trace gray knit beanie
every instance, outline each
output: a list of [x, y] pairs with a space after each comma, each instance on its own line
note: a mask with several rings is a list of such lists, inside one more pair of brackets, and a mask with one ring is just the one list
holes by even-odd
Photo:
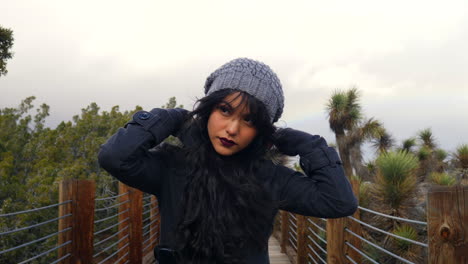
[[282, 115], [284, 104], [284, 98], [281, 84], [276, 74], [272, 71], [270, 67], [261, 62], [246, 58], [237, 58], [225, 64], [212, 73], [207, 79], [204, 87], [205, 89], [205, 94], [208, 95], [216, 91], [229, 88], [244, 91], [261, 101], [266, 107], [272, 123], [276, 122]]

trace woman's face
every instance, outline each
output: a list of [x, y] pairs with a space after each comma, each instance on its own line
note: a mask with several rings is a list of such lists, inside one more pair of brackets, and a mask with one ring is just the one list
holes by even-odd
[[257, 130], [251, 121], [248, 107], [244, 104], [240, 105], [242, 98], [237, 91], [225, 97], [222, 102], [215, 106], [210, 115], [207, 126], [209, 138], [216, 152], [221, 155], [226, 156], [232, 155], [246, 148], [253, 140], [257, 134]]

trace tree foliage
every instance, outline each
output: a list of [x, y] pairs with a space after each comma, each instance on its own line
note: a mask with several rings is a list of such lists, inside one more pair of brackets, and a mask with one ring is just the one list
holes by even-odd
[[[109, 111], [101, 111], [97, 104], [93, 103], [82, 109], [80, 114], [73, 116], [72, 121], [63, 121], [54, 128], [45, 127], [45, 120], [49, 114], [50, 107], [46, 104], [41, 104], [33, 113], [35, 96], [24, 98], [17, 107], [0, 109], [0, 163], [0, 214], [4, 214], [58, 203], [58, 185], [61, 180], [70, 178], [79, 179], [96, 179], [96, 197], [114, 195], [117, 191], [117, 185], [113, 178], [98, 165], [97, 156], [100, 147], [108, 138], [129, 121], [134, 113], [142, 109], [139, 105], [130, 111], [120, 111], [119, 106], [115, 106]], [[35, 224], [57, 217], [58, 213], [57, 207], [37, 212], [13, 216], [0, 217], [0, 233]], [[26, 242], [57, 232], [57, 221], [43, 226], [2, 236], [0, 240], [0, 251], [17, 246]], [[0, 255], [0, 263], [17, 263], [52, 248], [57, 245], [57, 237], [52, 237], [42, 242]], [[54, 252], [38, 259], [39, 263], [51, 263], [55, 256]], [[169, 100], [165, 107], [177, 106], [175, 96]]]
[[0, 76], [5, 75], [8, 73], [8, 72], [6, 68], [7, 64], [7, 60], [12, 58], [13, 55], [11, 51], [12, 46], [14, 41], [13, 32], [11, 29], [3, 28], [5, 27], [0, 26]]

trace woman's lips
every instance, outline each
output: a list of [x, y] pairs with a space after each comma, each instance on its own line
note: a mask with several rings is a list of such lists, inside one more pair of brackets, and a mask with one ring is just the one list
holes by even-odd
[[220, 141], [222, 145], [226, 147], [230, 147], [234, 145], [236, 145], [236, 143], [232, 141], [225, 138], [220, 138]]

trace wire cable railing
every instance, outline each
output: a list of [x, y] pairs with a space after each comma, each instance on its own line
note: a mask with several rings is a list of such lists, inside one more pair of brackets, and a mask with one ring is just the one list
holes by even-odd
[[420, 221], [403, 218], [381, 213], [370, 209], [359, 206], [358, 207], [358, 208], [364, 211], [377, 215], [389, 218], [396, 220], [412, 223], [416, 224], [427, 225], [427, 222]]
[[22, 211], [12, 212], [13, 213], [0, 214], [0, 217], [14, 216], [16, 215], [28, 213], [35, 212], [50, 208], [58, 207], [58, 206], [67, 204], [73, 202], [70, 200], [68, 200], [63, 202], [55, 204], [42, 207], [38, 208], [30, 209]]
[[72, 241], [70, 240], [57, 246], [53, 248], [39, 254], [33, 257], [19, 263], [20, 264], [24, 264], [29, 262], [38, 258], [46, 255], [51, 253], [52, 252], [65, 246], [72, 243]]
[[96, 198], [95, 201], [104, 201], [118, 198], [129, 194], [129, 192], [125, 192], [127, 193], [124, 193], [117, 195], [109, 197], [106, 197]]
[[368, 224], [355, 218], [351, 216], [349, 216], [347, 217], [365, 226], [374, 230], [390, 236], [406, 241], [423, 247], [428, 247], [428, 244], [423, 243], [407, 238], [391, 233], [378, 228]]
[[368, 256], [363, 252], [355, 247], [350, 243], [347, 241], [345, 241], [345, 245], [349, 246], [351, 248], [359, 254], [364, 257], [371, 262], [375, 264], [379, 264], [378, 262]]
[[72, 214], [68, 214], [66, 215], [45, 221], [40, 223], [39, 223], [24, 227], [19, 228], [12, 230], [0, 233], [0, 237], [1, 236], [14, 233], [21, 231], [30, 229], [48, 224], [59, 220], [62, 219], [72, 216]]
[[38, 239], [25, 243], [15, 247], [0, 251], [0, 255], [8, 252], [22, 248], [39, 242], [55, 236], [64, 232], [66, 232], [72, 229], [72, 227], [69, 227], [57, 232], [47, 235]]
[[368, 240], [362, 237], [347, 228], [345, 228], [345, 231], [356, 237], [362, 241], [363, 241], [377, 249], [399, 260], [405, 263], [412, 264], [414, 264], [414, 262], [409, 261], [393, 253]]
[[[309, 216], [300, 221], [306, 221], [307, 225], [300, 228], [306, 228], [306, 234], [304, 234], [306, 241], [300, 243], [304, 243], [310, 252], [309, 253], [303, 252], [310, 258], [309, 263], [326, 263], [325, 259], [328, 253], [326, 247], [327, 243], [326, 235], [328, 224], [326, 228]], [[278, 217], [277, 222], [282, 221], [288, 222], [285, 226], [287, 229], [285, 233], [281, 233], [286, 236], [287, 245], [297, 252], [298, 248], [298, 218], [292, 213], [286, 212], [285, 217]], [[349, 221], [354, 221], [364, 228], [368, 228], [373, 231], [392, 237], [396, 239], [416, 245], [426, 249], [430, 246], [427, 243], [419, 241], [381, 229], [352, 216], [348, 216]], [[385, 258], [390, 257], [402, 262], [410, 264], [414, 262], [403, 257], [369, 240], [358, 234], [352, 229], [348, 228], [349, 222], [344, 222], [344, 231], [352, 236], [357, 238], [366, 244], [387, 255]], [[356, 252], [352, 254], [344, 253], [345, 260], [351, 263], [361, 263], [354, 257], [360, 255], [371, 263], [380, 263], [366, 254], [359, 248], [348, 241], [343, 242], [350, 250]], [[422, 225], [427, 225], [427, 222], [403, 218], [389, 215], [366, 208], [358, 207], [364, 211], [395, 220]], [[327, 223], [327, 219], [323, 218], [315, 218], [322, 222]], [[281, 229], [284, 226], [279, 225]]]

